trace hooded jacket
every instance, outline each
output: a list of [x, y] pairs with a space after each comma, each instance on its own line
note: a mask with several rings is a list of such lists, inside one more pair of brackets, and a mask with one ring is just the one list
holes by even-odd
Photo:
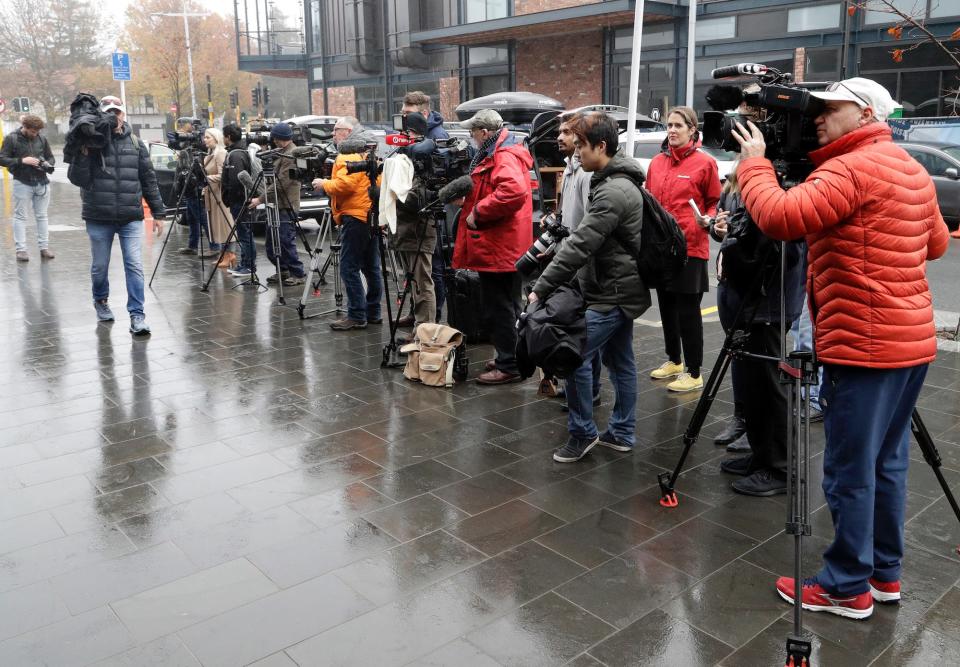
[[577, 276], [587, 308], [604, 313], [618, 306], [632, 319], [639, 317], [651, 304], [650, 293], [640, 276], [635, 258], [640, 252], [643, 211], [643, 196], [639, 191], [644, 179], [641, 167], [633, 160], [617, 153], [605, 168], [592, 174], [589, 208], [577, 227], [565, 241], [533, 287], [533, 292], [543, 300], [556, 289]]
[[22, 159], [26, 157], [33, 157], [44, 160], [52, 165], [56, 162], [46, 138], [39, 134], [36, 138], [30, 138], [23, 134], [21, 128], [4, 137], [2, 148], [0, 148], [0, 166], [8, 168], [16, 180], [29, 185], [43, 185], [49, 182], [47, 174], [53, 172], [53, 167], [45, 168], [39, 168], [23, 164]]
[[165, 216], [165, 208], [159, 191], [156, 177], [147, 146], [141, 140], [133, 138], [129, 125], [124, 123], [122, 131], [118, 133], [112, 132], [107, 142], [100, 151], [90, 150], [87, 156], [77, 156], [73, 167], [79, 172], [90, 172], [81, 175], [89, 185], [81, 189], [82, 207], [82, 218], [88, 222], [121, 224], [144, 219], [142, 200], [146, 200], [155, 218]]
[[[515, 272], [515, 261], [527, 250], [533, 241], [532, 220], [532, 195], [529, 173], [533, 163], [531, 155], [508, 130], [502, 129], [492, 149], [471, 172], [473, 187], [462, 208], [457, 231], [453, 260], [453, 267], [490, 272]], [[470, 230], [465, 222], [466, 216], [473, 211], [477, 230]]]
[[785, 191], [779, 186], [771, 163], [764, 158], [743, 159], [737, 173], [746, 206], [762, 231], [772, 238], [787, 240], [805, 236], [808, 246], [808, 290], [817, 356], [827, 363], [874, 368], [901, 368], [932, 362], [936, 355], [936, 341], [931, 296], [926, 278], [926, 260], [939, 258], [948, 250], [949, 234], [939, 211], [934, 184], [924, 168], [892, 141], [890, 127], [884, 123], [871, 123], [846, 134], [809, 154], [816, 167], [804, 183]]
[[671, 148], [665, 140], [661, 154], [654, 157], [647, 168], [647, 189], [678, 222], [686, 238], [688, 256], [709, 260], [709, 242], [708, 233], [696, 221], [688, 202], [692, 197], [704, 215], [715, 216], [721, 189], [716, 160], [698, 150], [699, 144], [696, 140], [679, 149]]
[[448, 139], [449, 135], [445, 128], [443, 126], [443, 117], [436, 111], [431, 111], [427, 118], [427, 132], [426, 137], [433, 140]]

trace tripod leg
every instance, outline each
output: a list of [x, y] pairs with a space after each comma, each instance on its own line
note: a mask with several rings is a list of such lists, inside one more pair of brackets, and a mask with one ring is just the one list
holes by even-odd
[[[956, 517], [960, 522], [960, 506], [941, 471], [942, 459], [919, 413], [915, 407], [911, 419], [911, 428], [927, 464], [930, 465]], [[956, 550], [960, 555], [960, 546]]]
[[148, 284], [148, 287], [151, 287], [161, 260], [173, 229], [176, 223], [174, 219], [168, 227], [163, 243]]

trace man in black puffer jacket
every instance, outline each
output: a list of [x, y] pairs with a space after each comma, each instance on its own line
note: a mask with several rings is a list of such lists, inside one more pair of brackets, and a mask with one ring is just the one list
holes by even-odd
[[101, 110], [115, 115], [116, 126], [107, 143], [100, 151], [85, 148], [80, 151], [87, 157], [77, 156], [73, 164], [79, 178], [90, 185], [81, 189], [82, 212], [91, 246], [92, 262], [91, 272], [94, 304], [99, 321], [113, 321], [114, 317], [107, 303], [109, 293], [108, 270], [114, 235], [119, 237], [123, 258], [128, 299], [127, 307], [131, 320], [130, 331], [134, 336], [150, 335], [144, 316], [144, 278], [141, 254], [144, 214], [142, 199], [146, 198], [154, 219], [152, 229], [158, 236], [162, 231], [165, 211], [147, 146], [132, 134], [129, 125], [125, 123], [125, 112], [120, 99], [109, 95], [99, 102]]
[[[640, 277], [636, 259], [639, 255], [643, 214], [643, 198], [639, 190], [644, 178], [637, 161], [618, 154], [618, 127], [616, 121], [603, 112], [594, 112], [577, 119], [573, 128], [583, 168], [591, 173], [589, 206], [578, 226], [563, 243], [556, 255], [540, 276], [527, 300], [531, 302], [545, 298], [560, 286], [577, 278], [586, 305], [587, 341], [583, 351], [584, 364], [567, 380], [568, 426], [570, 437], [566, 445], [554, 452], [553, 460], [563, 463], [579, 461], [597, 444], [622, 452], [632, 451], [635, 441], [635, 407], [637, 396], [636, 365], [632, 347], [633, 323], [651, 304], [650, 292]], [[615, 394], [615, 403], [605, 432], [598, 437], [598, 429], [593, 419], [592, 360], [598, 352], [607, 368]]]

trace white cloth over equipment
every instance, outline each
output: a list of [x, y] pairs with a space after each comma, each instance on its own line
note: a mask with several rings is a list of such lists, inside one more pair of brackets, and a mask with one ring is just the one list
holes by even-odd
[[387, 226], [391, 233], [396, 233], [397, 224], [396, 201], [404, 202], [412, 187], [414, 171], [412, 162], [406, 155], [396, 154], [384, 160], [379, 203], [379, 223], [381, 227]]

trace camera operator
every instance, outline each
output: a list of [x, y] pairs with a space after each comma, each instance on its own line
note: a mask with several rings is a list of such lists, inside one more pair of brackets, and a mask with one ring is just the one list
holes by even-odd
[[37, 226], [37, 238], [41, 259], [53, 259], [54, 255], [49, 249], [48, 222], [47, 210], [50, 198], [49, 180], [47, 174], [53, 172], [55, 160], [48, 142], [40, 133], [44, 126], [43, 119], [29, 113], [21, 118], [21, 127], [4, 139], [0, 154], [0, 165], [9, 169], [14, 178], [13, 191], [14, 209], [13, 224], [16, 260], [20, 262], [29, 261], [26, 242], [26, 220], [28, 207], [32, 208]]
[[90, 243], [92, 259], [91, 272], [94, 306], [99, 322], [113, 322], [114, 316], [108, 304], [109, 288], [108, 274], [114, 235], [120, 239], [128, 299], [127, 306], [131, 321], [130, 332], [137, 337], [151, 334], [144, 317], [144, 281], [141, 252], [144, 229], [144, 213], [142, 203], [146, 198], [154, 218], [152, 226], [154, 233], [159, 236], [166, 213], [147, 146], [132, 134], [130, 126], [125, 122], [125, 110], [120, 98], [107, 96], [100, 100], [100, 111], [113, 115], [115, 126], [107, 144], [98, 151], [85, 147], [80, 150], [86, 158], [72, 163], [79, 180], [90, 184], [81, 189], [82, 213]]
[[[816, 167], [803, 183], [784, 192], [770, 161], [764, 158], [766, 147], [760, 130], [751, 122], [734, 132], [743, 156], [737, 172], [746, 207], [761, 230], [772, 238], [788, 240], [806, 236], [808, 247], [808, 289], [817, 357], [824, 364], [820, 401], [825, 416], [825, 440], [823, 488], [835, 527], [835, 539], [824, 554], [824, 565], [816, 576], [801, 583], [803, 608], [855, 618], [871, 616], [874, 600], [899, 600], [911, 415], [930, 362], [936, 357], [936, 339], [931, 298], [925, 271], [926, 260], [939, 258], [947, 251], [949, 235], [938, 208], [935, 187], [925, 169], [892, 141], [891, 129], [884, 121], [895, 103], [881, 84], [859, 77], [833, 83], [823, 92], [811, 92], [825, 104], [815, 121], [819, 147], [808, 155]], [[777, 581], [777, 592], [792, 603], [795, 581], [784, 576]]]
[[[228, 124], [223, 129], [223, 140], [228, 153], [222, 171], [222, 200], [229, 208], [234, 221], [239, 220], [247, 198], [247, 192], [238, 177], [241, 171], [252, 172], [250, 155], [240, 127], [235, 124]], [[236, 232], [240, 253], [239, 266], [229, 272], [235, 276], [247, 277], [256, 272], [256, 247], [253, 234], [251, 214], [247, 214], [238, 225]]]
[[[431, 110], [431, 98], [422, 91], [411, 91], [404, 96], [401, 112], [405, 117], [412, 113], [418, 113], [424, 116], [427, 123], [426, 138], [434, 140], [450, 138], [443, 126], [443, 118], [437, 111]], [[436, 311], [436, 319], [431, 321], [440, 321], [445, 300], [445, 286], [443, 280], [443, 261], [441, 255], [442, 249], [438, 243], [434, 243], [434, 249], [431, 264], [431, 276], [434, 288]], [[401, 326], [411, 326], [414, 322], [409, 318], [405, 317], [400, 320]]]
[[[282, 281], [284, 286], [293, 286], [302, 285], [305, 280], [305, 271], [296, 247], [296, 232], [295, 228], [300, 201], [300, 184], [294, 156], [293, 130], [289, 124], [281, 122], [274, 125], [270, 131], [270, 138], [276, 148], [282, 150], [274, 159], [277, 196], [280, 201], [273, 201], [273, 192], [268, 192], [265, 198], [268, 206], [272, 204], [276, 207], [279, 221], [279, 240], [280, 248], [273, 248], [272, 234], [267, 234], [266, 241], [267, 258], [274, 262], [279, 255], [280, 274], [271, 275], [267, 279], [268, 284]], [[265, 201], [262, 195], [249, 200], [248, 208], [254, 209]]]
[[460, 213], [453, 258], [453, 267], [478, 271], [483, 295], [483, 317], [487, 320], [496, 352], [494, 367], [478, 376], [477, 383], [495, 385], [510, 383], [520, 379], [515, 354], [517, 335], [515, 324], [521, 312], [520, 298], [521, 280], [514, 263], [528, 249], [532, 235], [532, 195], [529, 176], [533, 158], [516, 137], [503, 127], [503, 120], [496, 111], [485, 108], [460, 125], [468, 130], [479, 148], [470, 165], [473, 187]]
[[[189, 230], [188, 245], [179, 249], [177, 253], [186, 255], [197, 254], [200, 242], [201, 234], [205, 234], [208, 241], [208, 247], [204, 254], [205, 259], [219, 255], [220, 247], [210, 241], [210, 237], [206, 211], [201, 201], [200, 192], [203, 185], [202, 181], [195, 175], [190, 181], [189, 186], [185, 185], [194, 165], [192, 149], [177, 150], [177, 161], [175, 187], [174, 191], [176, 196], [183, 191], [183, 201], [186, 211], [185, 215]], [[192, 134], [197, 131], [200, 122], [190, 118], [179, 118], [177, 125], [177, 134]], [[169, 146], [174, 149], [175, 144]], [[188, 187], [184, 192], [183, 187]]]
[[[347, 316], [330, 324], [331, 330], [342, 331], [366, 328], [369, 323], [381, 324], [382, 275], [375, 230], [371, 229], [367, 218], [372, 203], [368, 190], [371, 186], [365, 173], [348, 173], [347, 162], [363, 161], [366, 155], [358, 153], [339, 153], [335, 161], [330, 179], [315, 179], [312, 184], [315, 190], [322, 191], [328, 196], [334, 221], [340, 226], [340, 275], [346, 290], [348, 305]], [[366, 131], [355, 117], [342, 117], [334, 124], [333, 139], [336, 146], [366, 143]], [[361, 274], [366, 278], [367, 288], [365, 294]]]
[[[641, 186], [645, 177], [636, 161], [617, 153], [619, 129], [616, 121], [603, 112], [593, 112], [578, 120], [574, 128], [583, 168], [593, 172], [591, 179], [591, 203], [575, 231], [565, 240], [554, 258], [544, 270], [528, 297], [528, 303], [548, 297], [556, 288], [577, 278], [586, 306], [587, 339], [583, 353], [584, 363], [567, 382], [568, 426], [570, 437], [567, 443], [553, 454], [553, 460], [563, 463], [579, 462], [597, 443], [623, 453], [632, 451], [635, 441], [637, 378], [632, 342], [634, 320], [650, 306], [650, 293], [640, 277], [638, 268], [643, 210]], [[606, 431], [599, 438], [592, 407], [593, 360], [599, 351], [607, 368], [615, 394], [615, 402]]]

